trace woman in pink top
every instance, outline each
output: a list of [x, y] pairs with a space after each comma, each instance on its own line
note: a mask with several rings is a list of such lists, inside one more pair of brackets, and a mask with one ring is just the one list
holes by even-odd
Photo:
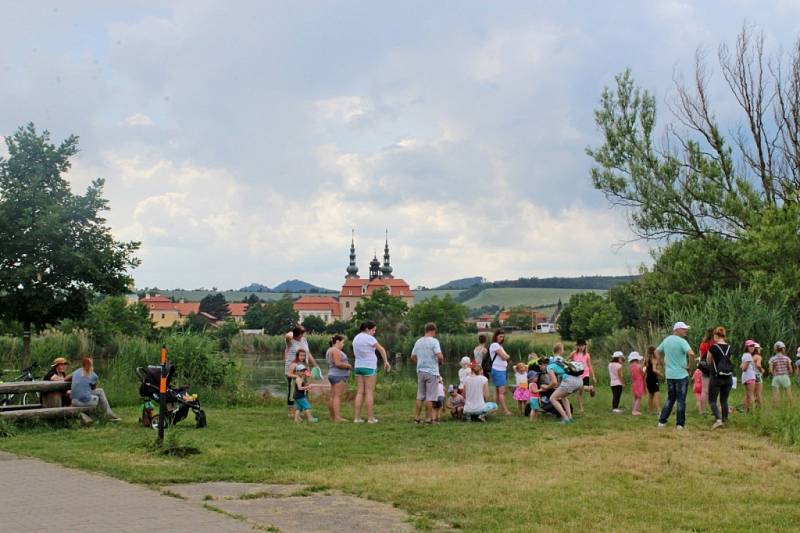
[[584, 371], [582, 375], [583, 385], [581, 389], [578, 389], [577, 400], [580, 414], [584, 414], [584, 406], [582, 392], [587, 391], [593, 397], [595, 394], [594, 386], [597, 382], [591, 362], [591, 357], [587, 350], [587, 345], [586, 340], [578, 339], [576, 343], [576, 349], [571, 353], [570, 358], [572, 361], [581, 362], [584, 367]]

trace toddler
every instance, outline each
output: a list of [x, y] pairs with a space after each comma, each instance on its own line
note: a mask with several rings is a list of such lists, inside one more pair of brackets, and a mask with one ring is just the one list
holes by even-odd
[[608, 370], [610, 379], [610, 387], [612, 391], [612, 412], [617, 413], [621, 413], [622, 411], [619, 407], [622, 393], [625, 381], [622, 372], [622, 362], [625, 359], [622, 351], [616, 351], [612, 354], [611, 361], [608, 366]]
[[317, 418], [312, 416], [310, 404], [307, 393], [311, 386], [308, 382], [312, 372], [303, 364], [298, 364], [295, 368], [295, 385], [294, 396], [295, 406], [294, 421], [299, 423], [304, 412], [308, 422], [313, 423], [319, 422]]
[[703, 376], [702, 371], [698, 368], [696, 368], [692, 376], [693, 382], [693, 392], [697, 402], [698, 410], [698, 414], [703, 415], [703, 386], [702, 382]]
[[438, 379], [437, 392], [437, 400], [433, 402], [433, 417], [432, 421], [435, 423], [439, 422], [442, 409], [444, 405], [445, 399], [445, 391], [441, 375]]
[[465, 403], [464, 397], [459, 392], [453, 385], [450, 385], [448, 389], [449, 396], [447, 397], [446, 408], [450, 411], [451, 415], [454, 419], [464, 419], [463, 411]]
[[528, 389], [530, 396], [529, 400], [530, 412], [530, 421], [539, 420], [540, 397], [541, 397], [538, 385], [539, 377], [539, 372], [534, 372], [532, 377], [528, 380]]
[[459, 380], [459, 384], [463, 387], [464, 379], [471, 374], [471, 368], [470, 370], [471, 361], [469, 357], [463, 357], [460, 361], [460, 368], [458, 372]]
[[531, 397], [528, 388], [528, 376], [527, 378], [528, 367], [525, 363], [521, 362], [514, 365], [515, 377], [515, 382], [516, 386], [512, 397], [518, 402], [519, 411], [521, 416], [524, 416], [525, 407]]
[[628, 359], [631, 377], [631, 389], [634, 400], [633, 402], [631, 415], [635, 416], [640, 416], [640, 402], [645, 393], [645, 377], [641, 362], [643, 358], [638, 352], [634, 351], [629, 354]]

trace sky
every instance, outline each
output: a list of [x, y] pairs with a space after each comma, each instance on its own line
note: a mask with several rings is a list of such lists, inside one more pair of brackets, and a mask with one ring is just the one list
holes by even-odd
[[[637, 83], [655, 93], [664, 120], [674, 74], [689, 73], [698, 46], [714, 53], [721, 42], [732, 42], [744, 22], [765, 33], [768, 46], [790, 48], [798, 37], [799, 2], [789, 0], [559, 2], [519, 1], [364, 2], [352, 1], [20, 2], [0, 0], [0, 135], [8, 135], [27, 121], [49, 131], [56, 142], [73, 133], [80, 137], [80, 150], [67, 177], [78, 193], [94, 178], [104, 177], [111, 209], [106, 216], [117, 239], [141, 241], [140, 265], [133, 273], [137, 287], [234, 289], [256, 281], [271, 286], [291, 277], [334, 289], [343, 283], [353, 229], [360, 273], [365, 276], [374, 251], [381, 257], [387, 229], [395, 275], [415, 285], [435, 286], [460, 277], [483, 276], [491, 280], [554, 276], [632, 274], [650, 261], [649, 242], [633, 242], [624, 211], [613, 209], [591, 183], [586, 148], [600, 143], [593, 116], [602, 89], [629, 66]], [[732, 108], [719, 90], [721, 114]]]

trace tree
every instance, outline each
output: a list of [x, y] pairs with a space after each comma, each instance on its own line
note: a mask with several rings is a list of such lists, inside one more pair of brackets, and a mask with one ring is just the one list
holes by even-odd
[[244, 316], [245, 327], [248, 329], [259, 329], [264, 328], [268, 318], [268, 311], [266, 306], [262, 303], [249, 304]]
[[310, 333], [324, 333], [326, 325], [324, 320], [319, 317], [315, 315], [309, 315], [304, 318], [302, 324], [306, 331]]
[[[28, 333], [33, 325], [38, 329], [66, 318], [82, 318], [95, 294], [125, 294], [133, 280], [127, 272], [139, 264], [134, 255], [140, 243], [115, 241], [101, 213], [108, 210], [108, 202], [102, 195], [104, 180], [94, 179], [82, 196], [72, 193], [69, 183], [63, 176], [70, 168], [70, 158], [78, 152], [78, 137], [70, 136], [58, 146], [51, 143], [48, 131], [38, 134], [33, 124], [29, 124], [5, 139], [9, 157], [0, 159], [0, 317], [21, 322]], [[24, 335], [23, 365], [29, 353], [30, 335]]]
[[222, 293], [214, 293], [207, 295], [201, 299], [199, 309], [200, 312], [204, 312], [209, 314], [220, 320], [222, 320], [229, 316], [230, 313], [227, 301], [225, 297]]
[[150, 319], [148, 309], [143, 305], [137, 303], [129, 305], [123, 296], [107, 297], [98, 303], [91, 304], [86, 317], [81, 325], [89, 330], [96, 344], [106, 346], [113, 336], [121, 334], [138, 337], [150, 337], [153, 332], [153, 324]]
[[529, 330], [533, 329], [533, 318], [531, 309], [524, 306], [517, 306], [511, 308], [509, 311], [509, 318], [506, 324], [512, 327], [523, 330]]
[[[596, 163], [591, 174], [594, 186], [603, 192], [612, 204], [626, 209], [632, 230], [639, 237], [667, 244], [656, 252], [657, 263], [638, 283], [642, 296], [661, 301], [678, 294], [690, 300], [727, 288], [754, 287], [770, 296], [788, 297], [795, 306], [800, 302], [800, 291], [793, 284], [798, 256], [795, 248], [800, 222], [795, 215], [800, 204], [800, 78], [800, 40], [792, 47], [790, 55], [766, 56], [763, 36], [744, 26], [732, 48], [724, 44], [717, 51], [717, 64], [731, 101], [738, 109], [742, 126], [735, 130], [719, 123], [715, 110], [710, 71], [703, 51], [696, 53], [693, 76], [689, 84], [676, 77], [675, 98], [669, 109], [673, 117], [660, 144], [656, 140], [656, 100], [648, 91], [636, 87], [628, 70], [616, 77], [616, 88], [604, 90], [594, 117], [604, 139], [600, 146], [586, 150]], [[781, 261], [765, 260], [753, 253], [754, 249], [769, 250], [772, 258], [781, 257]], [[643, 314], [658, 315], [654, 307], [643, 303]]]
[[340, 320], [336, 320], [329, 324], [325, 328], [325, 332], [329, 334], [344, 334], [348, 329], [348, 323], [344, 321]]
[[561, 337], [573, 340], [580, 339], [588, 339], [605, 335], [617, 328], [621, 320], [621, 315], [614, 305], [601, 295], [593, 292], [573, 294], [561, 315], [568, 311], [570, 316], [568, 332], [561, 330]]
[[466, 307], [458, 303], [449, 294], [441, 299], [436, 295], [417, 304], [411, 308], [407, 315], [410, 331], [414, 334], [424, 334], [424, 325], [429, 322], [435, 323], [439, 333], [456, 334], [466, 333], [466, 319], [468, 311]]
[[209, 325], [207, 318], [202, 315], [192, 312], [187, 316], [186, 321], [183, 326], [184, 330], [188, 332], [195, 333], [201, 333], [205, 332]]
[[267, 302], [264, 306], [266, 309], [266, 320], [263, 326], [267, 334], [274, 335], [282, 334], [291, 330], [299, 321], [299, 316], [293, 307], [293, 303], [291, 299], [284, 298], [284, 299]]
[[394, 331], [402, 324], [408, 309], [406, 302], [400, 298], [391, 296], [386, 288], [381, 288], [376, 290], [369, 296], [360, 300], [356, 305], [354, 310], [353, 317], [354, 321], [359, 322], [370, 320], [374, 321], [381, 329], [389, 331]]
[[254, 304], [261, 302], [261, 299], [257, 296], [256, 295], [251, 293], [247, 297], [243, 299], [243, 303], [246, 303], [251, 305]]
[[639, 289], [640, 285], [633, 283], [623, 283], [612, 287], [608, 290], [607, 297], [610, 302], [614, 304], [621, 316], [620, 327], [625, 328], [643, 326], [641, 321], [642, 317]]

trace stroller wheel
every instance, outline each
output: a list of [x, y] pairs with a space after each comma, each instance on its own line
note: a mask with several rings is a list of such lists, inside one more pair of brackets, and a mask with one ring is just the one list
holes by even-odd
[[207, 422], [205, 413], [201, 408], [200, 410], [196, 411], [195, 415], [196, 417], [196, 428], [202, 428], [207, 427]]
[[[159, 416], [158, 414], [154, 414], [151, 420], [151, 425], [152, 429], [157, 430], [158, 430], [159, 420]], [[166, 417], [164, 423], [164, 428], [168, 427], [169, 423], [169, 417]]]

